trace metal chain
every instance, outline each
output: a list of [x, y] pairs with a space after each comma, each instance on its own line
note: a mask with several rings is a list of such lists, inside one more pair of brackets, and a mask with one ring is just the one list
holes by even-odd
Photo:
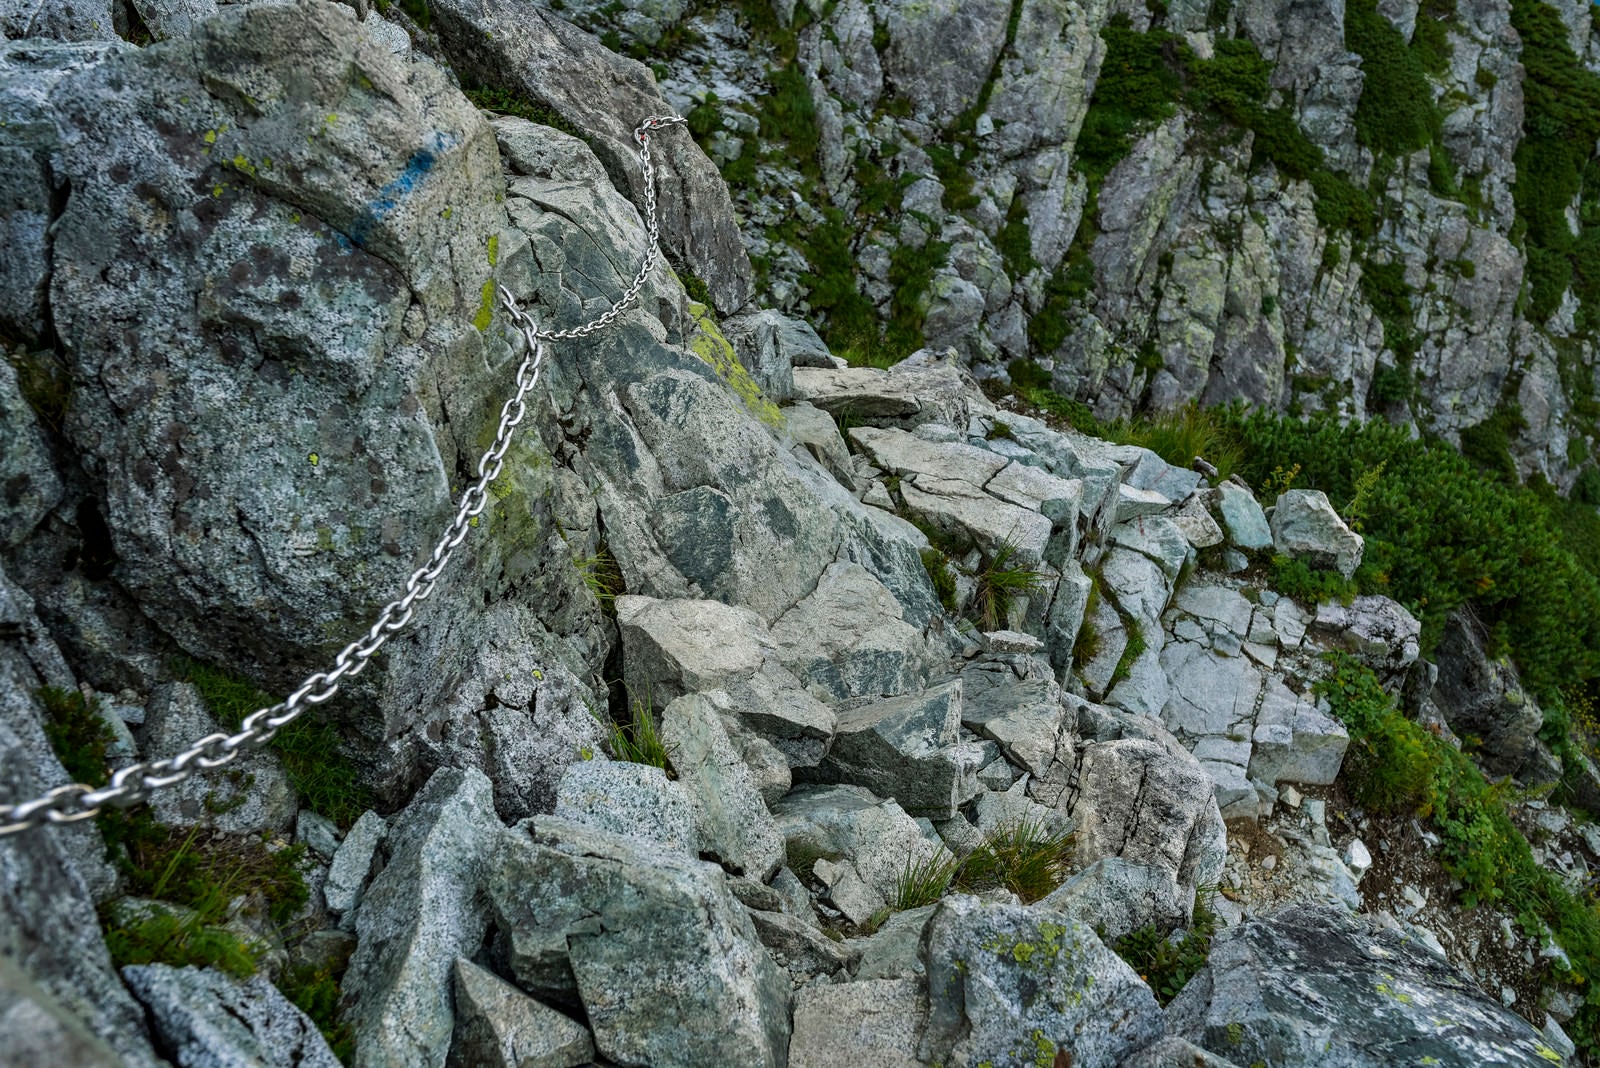
[[585, 337], [612, 324], [637, 298], [657, 260], [659, 235], [649, 134], [687, 120], [671, 115], [648, 118], [634, 130], [644, 177], [648, 244], [640, 270], [608, 311], [579, 327], [559, 331], [541, 330], [504, 286], [499, 287], [500, 300], [529, 346], [515, 375], [515, 393], [502, 407], [495, 442], [477, 463], [477, 481], [462, 494], [455, 516], [425, 563], [407, 579], [404, 594], [384, 607], [366, 633], [339, 652], [331, 669], [311, 675], [282, 702], [256, 710], [244, 718], [237, 733], [218, 732], [204, 737], [173, 757], [130, 765], [114, 772], [108, 785], [97, 789], [81, 783], [62, 785], [33, 800], [0, 806], [0, 838], [42, 825], [73, 823], [93, 817], [107, 807], [126, 808], [145, 801], [155, 791], [187, 780], [198, 771], [225, 766], [247, 750], [261, 747], [311, 707], [333, 699], [344, 680], [360, 674], [382, 646], [411, 622], [416, 605], [431, 595], [442, 572], [489, 501], [489, 486], [500, 475], [515, 429], [527, 415], [526, 398], [538, 381], [544, 356], [544, 342]]

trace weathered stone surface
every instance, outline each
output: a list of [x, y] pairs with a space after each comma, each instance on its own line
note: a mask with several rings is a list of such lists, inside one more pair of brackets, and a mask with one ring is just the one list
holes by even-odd
[[1391, 678], [1403, 672], [1417, 660], [1420, 650], [1421, 622], [1405, 608], [1389, 598], [1376, 595], [1364, 595], [1356, 598], [1347, 606], [1335, 601], [1324, 601], [1316, 606], [1315, 626], [1320, 630], [1332, 632], [1332, 641], [1353, 654], [1384, 677]]
[[831, 415], [805, 402], [800, 402], [784, 409], [786, 426], [789, 435], [846, 488], [853, 491], [859, 488], [850, 453]]
[[813, 986], [797, 993], [794, 1011], [794, 1031], [789, 1051], [789, 1068], [828, 1068], [843, 1064], [868, 1068], [914, 1068], [923, 1063], [915, 1056], [923, 1018], [926, 1013], [926, 997], [920, 981], [909, 979], [872, 979], [829, 986]]
[[775, 660], [763, 661], [761, 669], [747, 679], [728, 682], [723, 688], [710, 691], [704, 695], [721, 713], [730, 717], [743, 729], [771, 745], [782, 757], [785, 775], [790, 768], [815, 767], [831, 745], [838, 719], [831, 708], [805, 690], [799, 679]]
[[750, 916], [758, 936], [778, 966], [786, 970], [797, 988], [821, 976], [834, 977], [846, 975], [853, 970], [860, 958], [859, 950], [826, 936], [813, 924], [782, 912], [759, 910], [751, 908]]
[[215, 0], [136, 0], [131, 4], [154, 38], [159, 41], [191, 34], [200, 22], [215, 15], [219, 11]]
[[815, 774], [822, 780], [862, 786], [881, 796], [892, 797], [909, 813], [938, 820], [947, 819], [978, 790], [972, 766], [954, 749], [959, 742], [963, 708], [961, 682], [958, 678], [927, 691], [862, 705], [840, 713], [838, 733], [827, 757]]
[[[4, 509], [0, 511], [0, 549], [8, 548], [20, 542], [62, 498], [62, 487], [51, 460], [37, 418], [19, 391], [16, 372], [5, 359], [0, 359], [0, 487], [4, 487]], [[14, 215], [7, 214], [0, 228], [15, 224]], [[0, 263], [0, 278], [4, 278], [7, 269]]]
[[886, 371], [870, 368], [846, 368], [796, 367], [794, 374], [796, 395], [838, 417], [847, 410], [862, 419], [878, 422], [887, 420], [907, 427], [936, 421], [952, 426], [965, 426], [968, 409], [975, 403], [969, 388], [970, 380], [956, 367], [948, 365], [914, 365], [904, 362]]
[[215, 969], [151, 964], [125, 967], [122, 976], [148, 1012], [155, 1034], [180, 1068], [225, 1068], [245, 1064], [290, 1068], [338, 1068], [339, 1064], [314, 1022], [283, 996], [265, 976], [259, 974], [241, 982]]
[[[231, 833], [280, 832], [295, 818], [296, 799], [278, 756], [267, 748], [247, 753], [224, 769], [204, 772], [151, 798], [152, 811], [159, 821], [175, 826], [200, 826]], [[158, 690], [147, 707], [145, 724], [141, 732], [143, 750], [151, 759], [171, 756], [220, 729], [192, 684], [175, 682]]]
[[1295, 694], [1275, 675], [1268, 677], [1257, 714], [1248, 766], [1250, 779], [1272, 784], [1283, 782], [1328, 785], [1336, 778], [1349, 744], [1348, 731], [1315, 702]]
[[0, 9], [0, 37], [11, 39], [33, 38], [66, 41], [109, 41], [117, 39], [110, 3], [103, 0], [8, 0]]
[[731, 743], [712, 702], [701, 696], [693, 695], [674, 700], [662, 714], [661, 737], [681, 787], [692, 805], [692, 818], [700, 856], [718, 859], [730, 870], [764, 882], [783, 864], [784, 842], [759, 792], [755, 778]]
[[1016, 1067], [1054, 1060], [1057, 1051], [1067, 1050], [1075, 1065], [1109, 1068], [1163, 1033], [1162, 1013], [1148, 987], [1083, 924], [1045, 909], [987, 904], [969, 896], [947, 898], [930, 921], [925, 941], [930, 1012], [919, 1054], [923, 1060], [972, 1067], [982, 1062]]
[[369, 809], [359, 817], [346, 834], [332, 858], [323, 886], [324, 900], [329, 910], [336, 914], [348, 913], [358, 905], [372, 871], [374, 855], [388, 832], [387, 820]]
[[690, 857], [696, 856], [700, 843], [694, 803], [681, 782], [670, 781], [662, 769], [646, 765], [619, 761], [593, 760], [570, 765], [561, 781], [554, 815], [560, 818], [616, 834], [655, 842], [666, 850]]
[[[115, 883], [96, 827], [79, 824], [0, 839], [0, 958], [23, 973], [4, 980], [5, 987], [22, 991], [36, 984], [39, 994], [23, 993], [12, 1010], [29, 1021], [40, 1015], [71, 1018], [111, 1047], [122, 1062], [141, 1067], [158, 1063], [149, 1045], [143, 1014], [118, 980], [100, 933], [95, 901], [108, 895]], [[71, 687], [75, 683], [61, 655], [34, 613], [31, 599], [0, 570], [0, 793], [8, 802], [34, 798], [70, 780], [53, 754], [43, 728], [44, 714], [35, 695], [41, 686]], [[63, 1057], [76, 1045], [64, 1036], [60, 1050]], [[72, 1028], [65, 1023], [48, 1026], [57, 1034]]]
[[[825, 363], [829, 358], [828, 349], [809, 324], [771, 309], [763, 309], [752, 313], [735, 315], [722, 322], [723, 332], [734, 347], [742, 364], [746, 367], [767, 396], [778, 402], [787, 401], [794, 394], [793, 367]], [[787, 413], [792, 427], [794, 413]]]
[[825, 570], [812, 594], [779, 619], [771, 628], [778, 659], [805, 684], [836, 699], [904, 694], [922, 686], [937, 663], [939, 657], [921, 633], [904, 619], [904, 610], [889, 590], [858, 563], [835, 563]]
[[1313, 490], [1290, 490], [1280, 496], [1271, 518], [1273, 545], [1277, 552], [1306, 559], [1310, 566], [1335, 569], [1348, 580], [1360, 564], [1364, 548], [1364, 539], [1350, 529], [1338, 515], [1324, 492]]
[[1168, 1035], [1122, 1062], [1121, 1068], [1241, 1068], [1236, 1063], [1201, 1048], [1184, 1039]]
[[[509, 0], [450, 0], [430, 8], [431, 24], [456, 70], [479, 83], [498, 86], [547, 107], [582, 131], [615, 182], [643, 204], [644, 190], [632, 128], [647, 117], [671, 113], [646, 66], [618, 55], [553, 12], [542, 9], [533, 16]], [[717, 310], [730, 314], [746, 303], [753, 278], [724, 183], [713, 164], [684, 131], [667, 129], [651, 135], [659, 187], [657, 204], [662, 223], [662, 244], [677, 262], [684, 263], [706, 283]]]
[[[111, 1068], [124, 1063], [115, 1051], [27, 976], [8, 957], [0, 956], [0, 1041], [4, 1042], [8, 1057], [17, 1065], [53, 1065], [62, 1068]], [[154, 1063], [152, 1055], [145, 1063]]]
[[615, 601], [626, 666], [626, 681], [633, 693], [660, 709], [684, 694], [716, 689], [730, 682], [750, 677], [759, 669], [772, 646], [764, 619], [750, 610], [708, 600], [660, 600], [626, 594]]
[[788, 1041], [788, 983], [761, 946], [747, 912], [728, 889], [722, 872], [714, 865], [677, 856], [650, 845], [550, 817], [536, 817], [518, 830], [501, 834], [487, 879], [504, 958], [518, 985], [537, 996], [581, 1000], [600, 1056], [619, 1063], [689, 1065], [731, 1060], [745, 1065], [782, 1065]]
[[494, 811], [491, 783], [476, 769], [440, 769], [392, 824], [387, 837], [388, 863], [368, 889], [356, 915], [357, 946], [342, 986], [349, 1003], [344, 1018], [354, 1026], [358, 1066], [437, 1065], [447, 1056], [451, 1038], [450, 972], [456, 957], [478, 951], [488, 918], [481, 873], [502, 828]]
[[1212, 885], [1220, 875], [1226, 849], [1226, 838], [1209, 777], [1187, 753], [1181, 758], [1158, 743], [1133, 739], [1088, 744], [1083, 753], [1080, 785], [1081, 797], [1074, 811], [1079, 864], [1086, 866], [1103, 857], [1115, 856], [1131, 862], [1158, 867], [1171, 873], [1182, 886]]
[[[473, 410], [488, 383], [443, 350], [482, 343], [471, 322], [491, 269], [482, 251], [503, 210], [477, 193], [495, 181], [495, 148], [487, 125], [435, 67], [404, 64], [370, 41], [342, 5], [306, 3], [236, 8], [157, 48], [119, 50], [60, 79], [31, 108], [30, 137], [52, 136], [51, 181], [74, 192], [51, 228], [53, 326], [79, 383], [63, 433], [84, 459], [116, 548], [118, 581], [193, 654], [216, 662], [276, 664], [273, 687], [298, 680], [304, 660], [325, 657], [306, 635], [344, 634], [394, 582], [393, 557], [437, 530], [450, 503], [442, 456], [456, 447], [427, 414], [422, 397]], [[439, 320], [400, 354], [402, 322], [415, 296], [419, 313]], [[405, 195], [383, 192], [415, 158], [429, 163], [404, 179]], [[381, 89], [350, 97], [351, 70]], [[9, 123], [0, 144], [14, 144], [24, 125]], [[267, 602], [279, 607], [268, 616], [238, 608]], [[301, 373], [272, 380], [272, 370], [292, 363]], [[155, 215], [140, 190], [162, 190]], [[290, 307], [280, 292], [310, 294]]]
[[1535, 699], [1522, 688], [1514, 666], [1507, 658], [1491, 658], [1480, 625], [1459, 611], [1449, 618], [1435, 655], [1439, 668], [1439, 678], [1430, 696], [1456, 735], [1470, 735], [1482, 740], [1477, 754], [1487, 770], [1495, 774], [1514, 773], [1529, 757], [1538, 731], [1543, 723], [1543, 713]]
[[1057, 754], [1064, 713], [1060, 688], [1050, 679], [1023, 681], [986, 671], [970, 670], [963, 674], [964, 696], [961, 707], [962, 724], [997, 743], [1013, 763], [1035, 775], [1044, 775]]
[[899, 879], [909, 866], [950, 856], [943, 846], [930, 842], [915, 821], [893, 800], [880, 800], [865, 789], [850, 785], [799, 788], [777, 805], [774, 813], [791, 858], [823, 858], [837, 862], [847, 862], [876, 901], [867, 916], [896, 896]]
[[1217, 507], [1223, 527], [1231, 544], [1235, 547], [1248, 552], [1268, 549], [1273, 546], [1272, 532], [1262, 508], [1252, 493], [1246, 488], [1229, 480], [1218, 487]]
[[1536, 1065], [1551, 1062], [1541, 1053], [1542, 1039], [1531, 1025], [1481, 992], [1452, 966], [1408, 938], [1334, 907], [1302, 905], [1230, 928], [1214, 939], [1208, 963], [1167, 1009], [1171, 1033], [1245, 1064], [1265, 1058], [1286, 1068], [1317, 1065], [1379, 1066], [1431, 1057], [1443, 1064]]
[[1071, 878], [1036, 904], [1069, 916], [1100, 934], [1101, 938], [1113, 940], [1147, 925], [1154, 925], [1164, 930], [1185, 926], [1191, 921], [1195, 889], [1180, 887], [1171, 870], [1129, 862], [1119, 857], [1104, 857]]
[[572, 1068], [592, 1062], [595, 1051], [591, 1035], [581, 1024], [527, 996], [512, 985], [463, 958], [456, 959], [453, 975], [456, 1022], [448, 1063], [449, 1068]]
[[869, 938], [852, 943], [860, 948], [861, 958], [855, 973], [857, 979], [893, 979], [921, 977], [927, 973], [921, 954], [923, 935], [937, 905], [927, 905], [918, 908], [894, 913]]

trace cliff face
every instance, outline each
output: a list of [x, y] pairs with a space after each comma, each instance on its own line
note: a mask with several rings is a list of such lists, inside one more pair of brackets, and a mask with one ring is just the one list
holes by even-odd
[[649, 64], [730, 182], [764, 302], [820, 320], [834, 349], [875, 362], [927, 345], [956, 348], [986, 376], [1023, 357], [1053, 368], [1056, 390], [1088, 401], [1100, 417], [1238, 400], [1276, 410], [1390, 418], [1453, 442], [1508, 434], [1520, 469], [1568, 487], [1594, 450], [1600, 216], [1590, 163], [1599, 128], [1600, 82], [1590, 4], [1528, 0], [1155, 2], [801, 3], [789, 8], [582, 1], [561, 6], [568, 16]]

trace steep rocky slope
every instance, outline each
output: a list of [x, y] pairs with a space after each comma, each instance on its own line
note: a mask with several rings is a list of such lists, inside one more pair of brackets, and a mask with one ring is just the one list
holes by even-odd
[[1058, 391], [1087, 401], [1101, 418], [1238, 400], [1279, 410], [1384, 416], [1454, 442], [1510, 439], [1519, 467], [1569, 488], [1589, 462], [1596, 443], [1593, 145], [1600, 136], [1600, 69], [1589, 4], [1463, 0], [1423, 3], [1151, 2], [799, 3], [789, 7], [570, 1], [551, 5], [648, 63], [730, 181], [764, 301], [815, 318], [836, 350], [866, 362], [902, 356], [923, 344], [954, 347], [988, 376], [1023, 358], [1051, 367]]
[[[1467, 628], [1423, 660], [1422, 622], [1389, 597], [1293, 597], [1277, 591], [1274, 555], [1349, 580], [1366, 546], [1323, 492], [1263, 492], [1031, 416], [987, 397], [959, 353], [922, 348], [890, 370], [849, 367], [803, 321], [760, 306], [728, 190], [684, 129], [656, 132], [663, 246], [685, 274], [657, 265], [635, 305], [592, 336], [553, 344], [519, 438], [439, 587], [361, 675], [257, 753], [159, 792], [150, 807], [0, 838], [0, 1035], [22, 1063], [585, 1064], [1544, 1064], [1572, 1053], [1561, 1022], [1589, 1035], [1581, 985], [1599, 922], [1578, 896], [1597, 851], [1565, 815], [1546, 808], [1539, 892], [1570, 911], [1494, 913], [1491, 946], [1390, 895], [1405, 826], [1343, 769], [1418, 725], [1394, 709], [1400, 691], [1457, 777], [1437, 780], [1503, 820], [1508, 809], [1449, 740], [1484, 731], [1500, 768], [1535, 786], [1560, 771], [1514, 673]], [[607, 311], [646, 255], [631, 124], [666, 109], [647, 72], [554, 15], [507, 0], [446, 0], [411, 15], [304, 1], [207, 9], [155, 4], [94, 14], [56, 3], [5, 15], [32, 36], [0, 43], [0, 165], [4, 170], [0, 393], [0, 796], [9, 802], [180, 750], [320, 670], [404, 584], [469, 485], [525, 346], [497, 287], [546, 324], [570, 327]], [[903, 45], [941, 116], [990, 83], [906, 8]], [[1032, 34], [966, 9], [963, 47]], [[105, 31], [135, 15], [160, 41], [136, 47]], [[1050, 124], [1084, 94], [1063, 82]], [[472, 98], [544, 120], [481, 113]]]

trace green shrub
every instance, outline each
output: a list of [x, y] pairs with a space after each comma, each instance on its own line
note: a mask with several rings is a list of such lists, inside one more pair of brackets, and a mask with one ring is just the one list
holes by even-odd
[[1070, 833], [1054, 833], [1037, 821], [1026, 819], [996, 828], [963, 860], [947, 855], [916, 859], [909, 858], [899, 879], [893, 909], [900, 911], [934, 903], [952, 890], [973, 894], [1002, 888], [1011, 891], [1025, 904], [1036, 902], [1057, 889], [1071, 871], [1075, 841]]
[[484, 86], [463, 88], [463, 93], [477, 107], [483, 110], [519, 117], [581, 139], [588, 140], [582, 130], [548, 106], [536, 103], [506, 89]]
[[1272, 585], [1275, 590], [1286, 596], [1312, 604], [1335, 600], [1348, 605], [1360, 591], [1355, 582], [1345, 579], [1338, 571], [1326, 569], [1313, 569], [1302, 560], [1276, 554], [1272, 559], [1273, 576]]
[[1192, 921], [1181, 939], [1173, 943], [1168, 931], [1152, 924], [1131, 932], [1116, 940], [1112, 947], [1149, 986], [1162, 1006], [1169, 1005], [1193, 975], [1205, 966], [1213, 939], [1218, 929], [1217, 917], [1210, 907], [1210, 893], [1203, 889], [1196, 896]]
[[301, 966], [290, 971], [279, 984], [281, 992], [316, 1024], [336, 1058], [343, 1064], [350, 1064], [354, 1058], [355, 1046], [353, 1029], [349, 1023], [340, 1021], [341, 992], [338, 973], [323, 967]]
[[[1516, 176], [1513, 193], [1518, 219], [1524, 226], [1530, 288], [1528, 316], [1537, 321], [1548, 318], [1558, 308], [1562, 294], [1573, 277], [1577, 244], [1568, 226], [1565, 211], [1582, 190], [1592, 148], [1600, 136], [1600, 76], [1587, 70], [1572, 51], [1564, 22], [1554, 8], [1537, 0], [1512, 0], [1511, 23], [1521, 37], [1525, 80], [1524, 137], [1515, 154]], [[1578, 243], [1595, 223], [1585, 220]]]
[[[1423, 60], [1407, 44], [1397, 29], [1377, 9], [1376, 0], [1348, 0], [1345, 11], [1345, 39], [1347, 47], [1362, 56], [1363, 90], [1354, 116], [1358, 139], [1373, 150], [1399, 155], [1427, 146], [1437, 134], [1441, 123]], [[1423, 31], [1422, 39], [1430, 43], [1432, 30]], [[1431, 43], [1425, 45], [1433, 62]], [[1430, 20], [1419, 18], [1419, 24]]]
[[1077, 143], [1074, 166], [1095, 185], [1126, 155], [1136, 135], [1174, 114], [1181, 90], [1181, 50], [1187, 50], [1178, 36], [1164, 32], [1136, 33], [1127, 14], [1115, 14], [1101, 32], [1106, 52]]
[[1015, 562], [1016, 545], [1008, 539], [998, 547], [975, 575], [974, 605], [984, 630], [992, 630], [1004, 626], [1017, 599], [1034, 595], [1044, 590], [1042, 572]]
[[670, 753], [660, 735], [649, 700], [634, 698], [631, 703], [631, 720], [625, 725], [612, 721], [602, 721], [608, 730], [607, 747], [614, 760], [648, 765], [669, 772]]
[[44, 711], [43, 727], [46, 737], [72, 782], [98, 787], [108, 783], [107, 750], [115, 737], [97, 702], [90, 702], [80, 691], [46, 687], [37, 692]]
[[1365, 493], [1365, 557], [1355, 579], [1361, 592], [1384, 593], [1407, 605], [1422, 620], [1425, 651], [1433, 646], [1450, 612], [1468, 604], [1493, 629], [1500, 630], [1528, 688], [1542, 701], [1554, 697], [1562, 687], [1600, 676], [1600, 581], [1594, 556], [1581, 556], [1583, 520], [1564, 521], [1564, 510], [1537, 489], [1484, 478], [1470, 461], [1445, 445], [1413, 440], [1406, 431], [1380, 422], [1346, 426], [1325, 415], [1302, 421], [1233, 409], [1221, 417], [1237, 436], [1244, 455], [1240, 473], [1254, 485], [1267, 481], [1272, 465], [1301, 464], [1297, 485], [1325, 491], [1334, 502], [1354, 500], [1361, 476], [1384, 463], [1384, 476]]
[[1217, 468], [1216, 482], [1227, 481], [1242, 457], [1231, 433], [1219, 422], [1213, 411], [1191, 404], [1174, 412], [1158, 413], [1113, 428], [1114, 437], [1121, 443], [1138, 445], [1149, 449], [1171, 464], [1184, 468], [1190, 468], [1197, 458], [1203, 458]]
[[1380, 263], [1368, 261], [1363, 267], [1360, 283], [1362, 294], [1384, 326], [1384, 343], [1395, 352], [1401, 363], [1408, 365], [1420, 345], [1415, 330], [1415, 311], [1411, 298], [1413, 292], [1405, 280], [1404, 266], [1401, 262]]
[[931, 546], [921, 551], [921, 559], [941, 604], [948, 613], [955, 614], [958, 610], [956, 579], [945, 554], [937, 548]]

